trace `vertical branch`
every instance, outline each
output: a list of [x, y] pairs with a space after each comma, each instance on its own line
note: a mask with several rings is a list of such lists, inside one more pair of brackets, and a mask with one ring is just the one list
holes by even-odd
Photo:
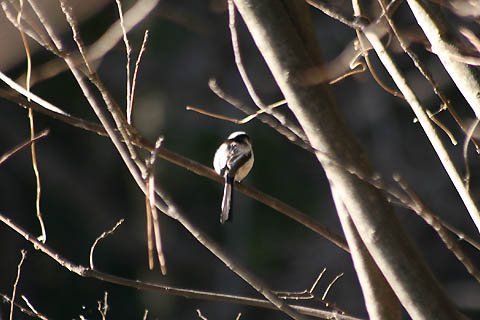
[[146, 216], [147, 238], [147, 249], [148, 261], [149, 269], [153, 271], [154, 265], [154, 261], [153, 250], [154, 252], [153, 243], [153, 228], [152, 219], [151, 208], [152, 208], [148, 197], [148, 193], [147, 193], [145, 198]]
[[21, 270], [22, 265], [26, 256], [26, 250], [22, 250], [21, 252], [22, 256], [20, 261], [17, 267], [17, 274], [13, 287], [12, 293], [12, 297], [10, 301], [10, 314], [9, 319], [11, 320], [13, 319], [13, 315], [14, 303], [16, 292], [20, 276]]
[[130, 103], [130, 109], [129, 113], [127, 110], [127, 122], [132, 125], [131, 115], [133, 111], [133, 103], [135, 94], [136, 82], [138, 74], [138, 71], [142, 57], [144, 53], [145, 52], [149, 34], [148, 30], [146, 30], [144, 34], [144, 37], [141, 48], [136, 61], [135, 66], [134, 72], [132, 80], [132, 87], [129, 99]]
[[[34, 139], [35, 137], [35, 131], [33, 111], [30, 107], [28, 111], [29, 124], [31, 141], [31, 149], [32, 165], [35, 176], [36, 184], [36, 196], [35, 205], [37, 218], [39, 222], [41, 229], [41, 235], [38, 239], [44, 243], [46, 242], [46, 231], [40, 207], [41, 191], [41, 186], [40, 175], [37, 161], [35, 143]], [[29, 92], [30, 90], [31, 68], [31, 57], [28, 43], [25, 34], [22, 29], [22, 16], [24, 4], [23, 0], [20, 0], [20, 8], [18, 12], [17, 18], [17, 22], [25, 50], [27, 59], [26, 91]], [[28, 101], [31, 100], [27, 97]]]
[[401, 310], [399, 302], [385, 278], [368, 251], [359, 234], [345, 204], [342, 200], [338, 191], [333, 187], [333, 197], [336, 205], [339, 218], [350, 249], [351, 256], [364, 298], [366, 308], [370, 319], [375, 320], [380, 320], [384, 319], [397, 320], [401, 319]]
[[[158, 156], [158, 151], [160, 148], [164, 137], [159, 137], [156, 142], [154, 149], [151, 153], [150, 158], [146, 160], [145, 181], [147, 192], [145, 195], [146, 202], [147, 222], [147, 237], [149, 265], [150, 270], [154, 268], [153, 257], [153, 244], [152, 237], [154, 237], [157, 254], [158, 259], [162, 274], [166, 275], [167, 271], [166, 266], [166, 262], [162, 246], [160, 227], [157, 211], [155, 205], [155, 178], [154, 172], [155, 162]], [[153, 234], [151, 233], [153, 228]]]
[[465, 187], [467, 191], [470, 191], [470, 166], [468, 162], [468, 148], [469, 142], [470, 140], [474, 141], [473, 139], [473, 135], [480, 121], [477, 117], [471, 126], [466, 133], [465, 142], [464, 140], [463, 149], [463, 153], [465, 172], [464, 183], [465, 181]]
[[116, 0], [116, 2], [118, 9], [120, 20], [120, 25], [122, 30], [123, 36], [123, 40], [125, 45], [126, 51], [126, 59], [127, 57], [126, 66], [126, 86], [127, 118], [127, 122], [131, 125], [132, 102], [131, 97], [131, 79], [130, 75], [131, 53], [131, 47], [127, 35], [125, 27], [124, 22], [122, 7], [120, 0]]
[[239, 46], [238, 35], [236, 27], [235, 6], [232, 0], [228, 0], [229, 26], [230, 30], [235, 62], [240, 75], [245, 85], [250, 96], [259, 109], [266, 110], [267, 106], [263, 102], [257, 94], [248, 76], [243, 64]]

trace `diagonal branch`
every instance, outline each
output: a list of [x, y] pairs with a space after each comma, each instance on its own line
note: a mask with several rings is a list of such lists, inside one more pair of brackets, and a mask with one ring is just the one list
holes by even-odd
[[454, 56], [460, 54], [459, 44], [461, 43], [457, 35], [452, 32], [447, 21], [436, 16], [434, 9], [422, 0], [406, 0], [417, 21], [427, 37], [431, 45], [431, 49], [439, 58], [448, 73], [472, 108], [477, 118], [480, 118], [480, 94], [480, 73], [476, 67], [458, 61]]
[[405, 78], [402, 74], [394, 61], [379, 38], [377, 34], [367, 27], [363, 31], [367, 38], [371, 43], [384, 66], [387, 70], [399, 89], [414, 112], [429, 140], [436, 152], [440, 160], [461, 198], [477, 228], [480, 232], [480, 211], [472, 196], [468, 191], [461, 177], [450, 156], [427, 115], [424, 110], [418, 99]]
[[[248, 185], [237, 183], [236, 189], [248, 196], [270, 207], [304, 225], [311, 230], [326, 238], [344, 250], [348, 252], [348, 245], [343, 237], [333, 232], [314, 219], [278, 199]], [[31, 108], [37, 112], [41, 113], [78, 128], [96, 133], [103, 136], [107, 135], [105, 129], [100, 125], [62, 113], [58, 113], [46, 108], [41, 104], [31, 102], [6, 90], [0, 89], [0, 96], [21, 106], [27, 108]], [[197, 174], [223, 184], [224, 180], [214, 170], [195, 161], [162, 147], [158, 151], [158, 156], [174, 164], [184, 168]], [[154, 145], [147, 140], [139, 137], [132, 143], [150, 152], [154, 151]]]

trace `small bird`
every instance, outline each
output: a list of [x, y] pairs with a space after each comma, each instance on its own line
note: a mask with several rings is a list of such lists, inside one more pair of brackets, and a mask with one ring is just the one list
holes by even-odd
[[220, 145], [215, 154], [213, 163], [215, 171], [225, 179], [224, 192], [221, 207], [222, 210], [220, 218], [220, 222], [223, 224], [230, 219], [232, 219], [232, 214], [231, 210], [232, 204], [233, 185], [235, 180], [239, 182], [247, 176], [253, 165], [254, 159], [253, 151], [249, 136], [244, 131], [238, 131], [229, 135], [227, 139]]

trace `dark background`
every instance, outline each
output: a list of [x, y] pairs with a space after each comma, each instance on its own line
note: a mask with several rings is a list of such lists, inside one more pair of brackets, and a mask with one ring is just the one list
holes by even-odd
[[[210, 111], [239, 118], [243, 114], [211, 93], [206, 83], [213, 76], [226, 91], [253, 106], [234, 64], [225, 2], [212, 1], [162, 1], [152, 14], [129, 34], [135, 60], [141, 45], [144, 30], [149, 29], [150, 39], [140, 67], [136, 92], [134, 122], [139, 131], [152, 140], [164, 134], [164, 147], [209, 166], [216, 148], [231, 131], [244, 130], [253, 138], [256, 164], [245, 182], [299, 209], [337, 232], [341, 231], [324, 173], [313, 155], [289, 143], [287, 139], [257, 120], [241, 126], [186, 111], [185, 105], [198, 106]], [[42, 185], [41, 205], [48, 236], [47, 244], [69, 260], [87, 266], [90, 247], [95, 239], [122, 218], [126, 221], [113, 235], [100, 242], [95, 252], [95, 264], [98, 270], [124, 277], [179, 287], [251, 296], [260, 296], [203, 247], [176, 222], [161, 216], [162, 236], [169, 274], [163, 277], [158, 268], [149, 272], [147, 262], [144, 198], [109, 140], [41, 115], [35, 115], [36, 129], [50, 128], [50, 135], [36, 145]], [[189, 218], [245, 266], [261, 277], [275, 290], [298, 291], [309, 289], [323, 267], [328, 269], [316, 289], [319, 296], [338, 273], [345, 273], [330, 291], [327, 299], [353, 315], [367, 317], [362, 296], [349, 255], [308, 229], [260, 203], [236, 193], [234, 222], [223, 226], [218, 223], [222, 186], [160, 159], [157, 163], [157, 180]], [[36, 308], [51, 319], [100, 319], [96, 304], [108, 292], [108, 319], [142, 319], [145, 308], [149, 310], [148, 319], [196, 319], [196, 308], [209, 319], [233, 319], [242, 311], [242, 319], [287, 319], [279, 312], [216, 302], [208, 302], [142, 291], [78, 277], [35, 249], [20, 236], [4, 225], [0, 225], [0, 292], [10, 296], [23, 247], [28, 250], [16, 296], [25, 295]], [[367, 72], [344, 80], [332, 86], [340, 108], [366, 150], [375, 169], [390, 181], [392, 173], [400, 173], [438, 216], [471, 236], [478, 234], [460, 199], [408, 105], [381, 89]], [[446, 248], [432, 229], [410, 211], [397, 207], [397, 213], [428, 264], [456, 304], [466, 313], [479, 316], [480, 286]], [[40, 231], [35, 215], [35, 181], [28, 148], [0, 166], [0, 212], [37, 236]], [[70, 73], [66, 73], [37, 84], [31, 90], [71, 114], [91, 120], [96, 118]], [[267, 104], [279, 101], [282, 96], [240, 18], [239, 33], [245, 66], [258, 93]], [[320, 45], [326, 61], [332, 61], [355, 39], [353, 30], [313, 9], [312, 14]], [[5, 100], [0, 100], [0, 155], [29, 137], [27, 111]], [[125, 106], [125, 49], [122, 41], [97, 66], [101, 78], [120, 105]], [[440, 86], [465, 121], [472, 121], [473, 114], [435, 57], [419, 43], [411, 44], [433, 73]], [[115, 3], [101, 3], [97, 1], [81, 24], [82, 35], [87, 45], [96, 40], [118, 17]], [[440, 102], [406, 57], [397, 52], [396, 58], [425, 107], [433, 111], [439, 110]], [[3, 29], [13, 47], [18, 48], [16, 61], [1, 60], [2, 70], [14, 78], [22, 74], [26, 68], [17, 30]], [[462, 150], [463, 136], [447, 113], [438, 116], [453, 132], [461, 144], [453, 147], [445, 134], [440, 133], [459, 167], [463, 168]], [[420, 37], [408, 7], [404, 2], [394, 16], [404, 32]], [[469, 155], [472, 174], [472, 194], [478, 194], [478, 157], [471, 147]], [[373, 53], [371, 59], [376, 72], [390, 86], [394, 86]], [[34, 68], [54, 57], [39, 49], [33, 56]], [[459, 18], [444, 10], [454, 24], [479, 27], [466, 18]], [[478, 263], [480, 254], [461, 242], [468, 255]], [[8, 317], [9, 303], [0, 304], [0, 320]], [[29, 318], [16, 309], [14, 319]], [[132, 4], [125, 2], [124, 12]], [[348, 5], [341, 9], [349, 13]], [[393, 42], [392, 51], [399, 47]]]

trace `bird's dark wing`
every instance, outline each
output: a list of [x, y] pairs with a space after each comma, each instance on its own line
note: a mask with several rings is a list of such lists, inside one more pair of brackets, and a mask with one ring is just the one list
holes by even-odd
[[251, 152], [249, 150], [245, 150], [245, 148], [241, 145], [236, 143], [232, 143], [229, 147], [229, 154], [230, 152], [229, 160], [227, 163], [228, 171], [228, 175], [232, 177], [233, 178], [238, 170], [243, 165], [249, 160], [251, 156]]

